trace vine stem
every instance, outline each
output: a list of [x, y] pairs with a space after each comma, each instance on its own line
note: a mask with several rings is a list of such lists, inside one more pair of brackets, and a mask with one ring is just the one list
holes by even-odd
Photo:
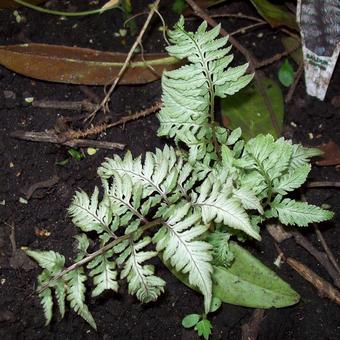
[[32, 4], [23, 0], [13, 0], [14, 2], [23, 6], [34, 10], [40, 12], [53, 15], [62, 16], [74, 17], [77, 16], [84, 16], [96, 14], [100, 14], [106, 11], [114, 8], [121, 9], [118, 5], [111, 6], [107, 8], [99, 8], [91, 10], [86, 11], [74, 12], [68, 12], [52, 10], [38, 6]]
[[[118, 237], [114, 240], [96, 251], [88, 255], [81, 260], [77, 262], [66, 268], [52, 278], [46, 284], [42, 286], [37, 290], [37, 294], [41, 293], [41, 292], [50, 287], [51, 283], [56, 281], [68, 273], [80, 267], [94, 259], [96, 257], [103, 254], [121, 242], [130, 238], [133, 233], [131, 233]], [[164, 220], [160, 219], [156, 219], [146, 224], [139, 229], [139, 231], [143, 232], [154, 227], [162, 224]]]

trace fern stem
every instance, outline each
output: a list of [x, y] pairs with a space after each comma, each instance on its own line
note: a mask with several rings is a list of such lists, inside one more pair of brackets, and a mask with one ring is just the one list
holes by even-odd
[[[50, 284], [56, 281], [68, 273], [80, 267], [94, 259], [96, 257], [103, 254], [121, 242], [130, 238], [133, 233], [128, 234], [124, 235], [117, 238], [111, 242], [94, 252], [85, 257], [81, 260], [77, 262], [66, 268], [58, 274], [53, 277], [49, 282], [42, 286], [37, 290], [37, 294], [41, 293], [46, 289], [50, 287]], [[141, 227], [139, 231], [143, 232], [156, 226], [163, 224], [163, 220], [159, 218], [148, 223]]]

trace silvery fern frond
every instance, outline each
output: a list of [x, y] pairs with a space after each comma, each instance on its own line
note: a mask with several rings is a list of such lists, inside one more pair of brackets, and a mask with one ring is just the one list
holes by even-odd
[[201, 210], [203, 222], [207, 224], [211, 222], [221, 223], [232, 228], [240, 230], [260, 241], [261, 238], [257, 230], [251, 224], [248, 215], [242, 205], [240, 200], [235, 196], [233, 197], [231, 188], [223, 189], [223, 183], [209, 175], [203, 182], [199, 188], [199, 194], [192, 192], [192, 200], [196, 206], [198, 206]]
[[85, 297], [86, 287], [84, 282], [87, 280], [84, 270], [81, 266], [69, 272], [65, 275], [65, 279], [67, 283], [67, 299], [69, 302], [72, 309], [86, 321], [96, 330], [96, 325], [95, 321], [86, 304], [85, 303]]
[[160, 122], [160, 127], [157, 134], [163, 136], [167, 135], [178, 141], [184, 142], [189, 148], [189, 152], [194, 152], [198, 160], [202, 159], [208, 153], [212, 153], [214, 148], [212, 143], [214, 131], [213, 111], [215, 96], [224, 97], [235, 93], [247, 85], [252, 80], [252, 75], [245, 75], [248, 64], [232, 68], [228, 67], [234, 57], [229, 54], [231, 47], [226, 47], [228, 38], [217, 38], [220, 31], [220, 25], [207, 32], [207, 23], [203, 22], [195, 33], [184, 31], [184, 20], [182, 16], [173, 30], [169, 32], [169, 39], [173, 45], [166, 48], [169, 54], [180, 59], [188, 58], [190, 64], [173, 71], [164, 72], [162, 79], [163, 94], [162, 99], [164, 104], [158, 115]]
[[305, 202], [300, 202], [287, 198], [282, 200], [276, 199], [271, 205], [271, 212], [273, 216], [278, 218], [282, 224], [289, 225], [306, 226], [310, 223], [317, 222], [322, 222], [330, 219], [333, 217], [334, 213], [330, 211], [326, 210], [314, 205], [309, 204]]
[[193, 209], [190, 203], [181, 202], [178, 206], [173, 206], [162, 215], [166, 220], [163, 226], [154, 237], [154, 241], [157, 245], [156, 250], [163, 253], [163, 259], [170, 262], [171, 266], [178, 272], [182, 272], [188, 275], [189, 282], [200, 290], [205, 298], [205, 311], [208, 312], [210, 307], [212, 296], [212, 283], [211, 278], [212, 268], [211, 263], [212, 257], [210, 253], [211, 247], [209, 243], [196, 239], [206, 231], [208, 227], [200, 223], [201, 215], [199, 210]]
[[68, 210], [69, 213], [72, 218], [72, 222], [84, 232], [95, 231], [99, 234], [105, 231], [109, 230], [109, 226], [111, 222], [112, 214], [109, 202], [106, 196], [100, 203], [98, 200], [99, 191], [96, 186], [91, 198], [83, 191], [76, 192], [76, 193]]
[[156, 256], [158, 252], [152, 251], [143, 251], [141, 250], [151, 243], [151, 237], [146, 237], [136, 243], [130, 241], [127, 248], [128, 252], [126, 253], [127, 257], [124, 267], [121, 273], [121, 278], [127, 278], [129, 293], [131, 294], [135, 294], [140, 301], [146, 303], [156, 300], [160, 294], [164, 291], [165, 281], [154, 275], [154, 267], [151, 265], [143, 265], [144, 262]]
[[163, 200], [167, 201], [168, 195], [175, 187], [178, 174], [178, 160], [175, 151], [172, 147], [166, 146], [162, 149], [164, 150], [157, 149], [155, 153], [147, 152], [145, 158], [144, 164], [143, 164], [140, 156], [133, 160], [131, 153], [128, 151], [123, 159], [116, 154], [113, 159], [107, 159], [98, 170], [99, 176], [105, 179], [115, 178], [115, 176], [129, 176], [132, 184], [140, 183], [143, 187], [143, 198], [155, 193], [155, 194], [160, 196]]
[[108, 290], [112, 290], [116, 292], [118, 291], [118, 283], [116, 279], [117, 277], [116, 263], [111, 259], [113, 250], [106, 253], [97, 257], [89, 263], [87, 267], [91, 270], [89, 274], [93, 278], [93, 282], [96, 288], [92, 292], [93, 297], [100, 295], [103, 291]]

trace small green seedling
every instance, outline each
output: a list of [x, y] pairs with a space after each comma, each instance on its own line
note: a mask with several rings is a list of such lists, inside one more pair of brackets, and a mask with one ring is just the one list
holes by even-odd
[[[207, 317], [205, 313], [201, 314], [189, 314], [185, 316], [182, 320], [182, 326], [185, 328], [193, 328], [197, 332], [199, 336], [203, 336], [205, 340], [208, 340], [212, 330], [212, 326], [211, 322], [207, 319]], [[219, 298], [215, 297], [212, 300], [210, 308], [209, 313], [212, 313], [218, 310], [221, 306], [222, 302]]]
[[85, 158], [84, 154], [80, 151], [74, 148], [69, 148], [71, 149], [67, 149], [69, 150], [67, 151], [70, 156], [76, 160], [79, 161], [84, 158]]

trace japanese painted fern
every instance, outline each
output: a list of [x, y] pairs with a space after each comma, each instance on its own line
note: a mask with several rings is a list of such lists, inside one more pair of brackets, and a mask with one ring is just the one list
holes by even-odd
[[271, 135], [260, 135], [246, 142], [241, 139], [240, 128], [231, 132], [217, 125], [214, 119], [214, 98], [234, 94], [250, 82], [253, 75], [246, 75], [247, 64], [236, 67], [229, 67], [233, 58], [227, 45], [227, 38], [218, 38], [220, 27], [207, 31], [207, 23], [203, 23], [195, 33], [185, 31], [182, 17], [169, 34], [172, 46], [168, 47], [169, 54], [181, 59], [187, 57], [188, 63], [180, 69], [164, 73], [162, 80], [163, 106], [158, 116], [160, 122], [159, 135], [173, 137], [179, 146], [186, 147], [186, 151], [168, 146], [135, 158], [128, 151], [123, 158], [117, 155], [105, 161], [98, 170], [103, 186], [103, 194], [99, 197], [99, 191], [96, 187], [91, 197], [82, 191], [76, 193], [69, 209], [69, 213], [75, 226], [79, 229], [77, 256], [73, 265], [65, 268], [65, 257], [53, 251], [27, 251], [44, 268], [38, 279], [38, 289], [47, 323], [51, 321], [53, 301], [57, 302], [61, 316], [65, 314], [65, 300], [69, 302], [71, 308], [96, 329], [96, 324], [85, 302], [86, 280], [92, 279], [92, 296], [97, 296], [106, 290], [118, 291], [120, 279], [128, 281], [128, 291], [144, 303], [155, 301], [165, 288], [165, 281], [157, 275], [150, 259], [159, 256], [176, 271], [187, 274], [189, 283], [203, 293], [205, 312], [209, 311], [212, 295], [212, 283], [213, 265], [226, 266], [234, 259], [228, 246], [230, 236], [244, 236], [261, 240], [259, 223], [268, 218], [277, 218], [284, 224], [301, 226], [330, 219], [333, 215], [329, 211], [284, 197], [304, 183], [310, 170], [309, 158], [320, 153], [315, 149], [308, 149], [281, 138], [275, 141]]

